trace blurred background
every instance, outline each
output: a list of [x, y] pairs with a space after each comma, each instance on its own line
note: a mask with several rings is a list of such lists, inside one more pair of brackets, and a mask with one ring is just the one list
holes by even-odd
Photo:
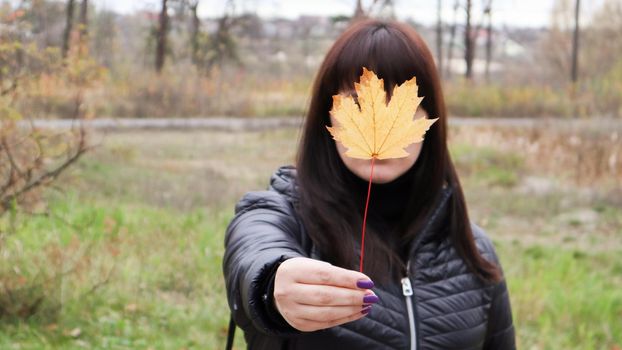
[[[405, 21], [422, 35], [435, 57], [450, 115], [450, 148], [461, 176], [472, 220], [487, 231], [496, 244], [509, 284], [519, 349], [622, 349], [622, 4], [622, 0], [439, 0], [435, 1], [341, 0], [289, 1], [281, 0], [0, 0], [0, 349], [224, 349], [229, 316], [221, 267], [224, 233], [236, 202], [246, 191], [265, 189], [271, 174], [280, 164], [292, 164], [313, 78], [329, 46], [352, 21], [367, 17]], [[239, 331], [235, 348], [246, 348]]]

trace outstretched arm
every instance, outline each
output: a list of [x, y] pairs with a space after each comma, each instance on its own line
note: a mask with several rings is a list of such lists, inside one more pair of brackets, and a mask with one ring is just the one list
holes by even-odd
[[236, 214], [227, 229], [225, 237], [225, 251], [223, 266], [229, 305], [237, 325], [244, 329], [251, 327], [268, 334], [288, 333], [292, 331], [292, 327], [284, 327], [280, 322], [274, 322], [273, 313], [270, 313], [268, 300], [264, 297], [280, 263], [288, 259], [305, 255], [296, 236], [299, 229], [296, 220], [292, 217], [288, 201], [273, 191], [247, 193], [236, 208]]

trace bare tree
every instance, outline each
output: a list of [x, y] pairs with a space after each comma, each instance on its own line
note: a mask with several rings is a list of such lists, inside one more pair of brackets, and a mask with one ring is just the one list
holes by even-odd
[[622, 67], [622, 37], [622, 0], [605, 0], [601, 8], [595, 11], [589, 21], [591, 25], [581, 30], [580, 35], [581, 43], [579, 52], [580, 56], [579, 61], [581, 62], [580, 71], [583, 76], [597, 77], [606, 76], [615, 77], [616, 66]]
[[471, 0], [467, 0], [465, 9], [466, 13], [465, 40], [465, 53], [464, 51], [466, 67], [465, 76], [468, 80], [472, 80], [473, 73], [472, 69], [474, 56], [474, 37], [471, 22], [472, 2]]
[[455, 37], [457, 26], [457, 14], [460, 7], [460, 0], [455, 0], [453, 8], [453, 20], [452, 25], [450, 31], [450, 37], [448, 45], [446, 65], [446, 75], [448, 78], [451, 74], [451, 66], [453, 58], [453, 49], [455, 45]]
[[88, 0], [82, 0], [80, 11], [80, 24], [79, 28], [80, 38], [80, 42], [85, 41], [88, 34]]
[[[47, 135], [34, 127], [27, 132], [20, 132], [15, 124], [3, 123], [3, 129], [0, 135], [0, 158], [4, 162], [0, 168], [3, 174], [2, 183], [0, 187], [0, 216], [13, 206], [28, 200], [29, 194], [44, 187], [54, 181], [62, 173], [73, 164], [88, 150], [86, 130], [82, 125], [76, 133], [68, 134], [76, 136], [59, 135], [68, 139], [66, 154], [59, 156], [51, 156], [46, 153], [46, 144], [51, 144], [50, 140], [59, 139], [58, 135]], [[46, 164], [56, 161], [56, 165], [51, 167]]]
[[353, 16], [353, 20], [357, 20], [359, 19], [366, 18], [367, 16], [366, 11], [363, 9], [362, 2], [361, 0], [357, 0], [355, 10]]
[[574, 11], [573, 6], [574, 0], [556, 0], [552, 9], [550, 29], [541, 42], [541, 49], [536, 52], [541, 58], [546, 67], [543, 71], [543, 75], [547, 77], [548, 82], [553, 82], [561, 86], [568, 82], [569, 75], [572, 71], [572, 40], [571, 36], [574, 16]]
[[243, 21], [243, 17], [236, 17], [235, 12], [235, 0], [227, 0], [225, 4], [225, 10], [223, 16], [218, 19], [216, 32], [208, 37], [203, 36], [201, 32], [197, 30], [197, 50], [195, 58], [196, 60], [195, 65], [208, 75], [214, 66], [222, 69], [225, 63], [234, 63], [239, 64], [240, 62], [237, 51], [237, 46], [232, 32], [232, 28], [240, 26]]
[[487, 69], [487, 75], [488, 77], [489, 61], [492, 47], [491, 34], [492, 29], [491, 16], [491, 10], [492, 0], [487, 0], [483, 7], [483, 12], [482, 19], [478, 25], [473, 29], [472, 20], [472, 0], [467, 0], [466, 7], [465, 45], [465, 56], [466, 70], [465, 75], [467, 79], [471, 80], [473, 77], [473, 63], [475, 56], [476, 48], [476, 40], [483, 27], [483, 21], [487, 18], [489, 22], [487, 28]]
[[575, 0], [575, 16], [573, 37], [572, 56], [571, 81], [575, 84], [578, 80], [578, 63], [579, 41], [579, 26], [580, 4], [580, 0]]
[[169, 23], [168, 8], [168, 0], [161, 0], [161, 11], [159, 17], [159, 25], [156, 32], [156, 40], [157, 42], [156, 47], [155, 68], [158, 73], [162, 72], [165, 62], [165, 56], [167, 48], [167, 39]]
[[[40, 50], [35, 46], [21, 47], [17, 45], [0, 52], [0, 61], [4, 64], [5, 72], [1, 78], [2, 82], [12, 88], [0, 91], [0, 109], [6, 113], [0, 119], [0, 217], [11, 208], [19, 206], [29, 207], [39, 201], [41, 190], [53, 183], [56, 178], [79, 159], [88, 149], [86, 131], [80, 122], [85, 116], [86, 111], [83, 104], [84, 90], [94, 81], [98, 79], [98, 72], [93, 62], [70, 54], [69, 59], [78, 61], [75, 69], [68, 69], [65, 65], [59, 64], [63, 59], [52, 51]], [[75, 120], [79, 128], [66, 132], [59, 132], [37, 129], [27, 117], [23, 119], [16, 105], [16, 96], [29, 95], [31, 86], [45, 74], [61, 75], [72, 84], [70, 89], [76, 88], [70, 117]]]
[[484, 10], [484, 14], [487, 15], [486, 44], [486, 55], [485, 74], [486, 82], [490, 81], [490, 66], [492, 58], [492, 39], [493, 35], [492, 30], [493, 32], [492, 25], [492, 0], [488, 0], [487, 6]]
[[189, 7], [191, 14], [191, 38], [192, 60], [195, 65], [198, 61], [199, 43], [200, 26], [201, 22], [198, 16], [198, 8], [200, 0], [189, 0]]
[[367, 14], [370, 16], [375, 17], [395, 18], [394, 7], [394, 0], [374, 0], [367, 10]]
[[74, 3], [74, 0], [68, 0], [66, 8], [66, 22], [65, 29], [63, 35], [62, 58], [66, 58], [70, 48], [71, 35], [73, 28]]
[[374, 0], [366, 9], [363, 5], [361, 0], [357, 0], [355, 6], [355, 10], [353, 15], [352, 20], [353, 21], [370, 17], [382, 16], [386, 9], [389, 12], [384, 17], [394, 18], [394, 0]]
[[436, 34], [437, 56], [437, 68], [439, 73], [442, 77], [443, 65], [443, 54], [442, 50], [443, 42], [443, 38], [442, 15], [442, 0], [437, 0], [437, 21]]

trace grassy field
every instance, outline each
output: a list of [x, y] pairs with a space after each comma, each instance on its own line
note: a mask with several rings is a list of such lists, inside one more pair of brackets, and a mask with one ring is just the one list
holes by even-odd
[[[32, 217], [16, 211], [0, 218], [1, 245], [0, 252], [0, 349], [223, 349], [228, 317], [221, 267], [224, 230], [233, 213], [233, 204], [245, 191], [264, 188], [272, 171], [281, 164], [292, 163], [297, 136], [293, 129], [264, 132], [235, 133], [201, 131], [187, 132], [130, 132], [92, 136], [99, 145], [62, 179], [59, 190], [49, 189], [46, 207]], [[463, 126], [451, 132], [452, 153], [462, 178], [472, 219], [487, 230], [496, 245], [508, 279], [520, 349], [596, 349], [621, 350], [622, 341], [622, 210], [620, 141], [607, 131], [579, 135], [581, 149], [567, 135], [526, 130], [501, 130]], [[239, 331], [235, 348], [245, 348]]]

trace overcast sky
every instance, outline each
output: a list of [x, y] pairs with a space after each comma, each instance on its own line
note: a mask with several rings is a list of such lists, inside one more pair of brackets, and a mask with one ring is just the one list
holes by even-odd
[[[296, 18], [301, 15], [351, 15], [353, 11], [355, 0], [236, 0], [236, 12], [251, 11], [265, 17], [279, 17]], [[557, 0], [493, 0], [493, 20], [496, 26], [503, 25], [539, 27], [548, 25], [553, 4]], [[431, 24], [436, 21], [436, 0], [395, 0], [397, 17], [402, 19], [410, 17], [416, 21]], [[97, 6], [125, 13], [129, 13], [143, 9], [157, 10], [160, 1], [156, 0], [92, 0]], [[201, 0], [199, 9], [200, 17], [217, 17], [223, 13], [225, 0]], [[453, 7], [454, 0], [444, 0], [443, 16], [446, 21], [453, 21]], [[582, 11], [586, 14], [590, 13], [604, 1], [602, 0], [582, 1]], [[483, 0], [473, 0], [477, 24]], [[370, 4], [370, 0], [363, 0], [363, 4]], [[465, 17], [461, 10], [459, 19]]]

